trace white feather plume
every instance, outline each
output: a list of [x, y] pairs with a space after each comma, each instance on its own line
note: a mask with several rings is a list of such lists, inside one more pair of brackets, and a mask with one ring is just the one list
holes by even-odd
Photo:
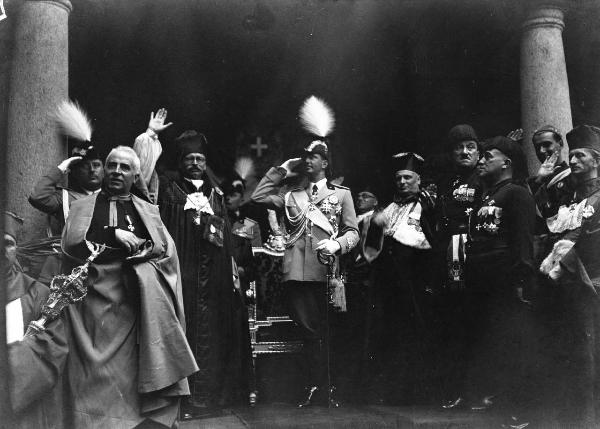
[[241, 157], [236, 160], [234, 168], [235, 172], [244, 180], [245, 180], [254, 173], [254, 165], [253, 160], [249, 157]]
[[76, 102], [64, 101], [58, 106], [54, 116], [61, 133], [68, 136], [81, 141], [91, 141], [92, 133], [92, 129], [91, 122], [86, 114]]
[[323, 138], [332, 133], [335, 125], [335, 120], [333, 112], [327, 104], [322, 100], [314, 96], [310, 96], [303, 104], [300, 110], [300, 120], [305, 130], [313, 134]]

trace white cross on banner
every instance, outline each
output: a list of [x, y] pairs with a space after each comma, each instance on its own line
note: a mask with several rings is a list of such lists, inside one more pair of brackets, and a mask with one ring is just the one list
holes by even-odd
[[3, 3], [3, 0], [0, 0], [0, 21], [8, 17], [6, 15]]

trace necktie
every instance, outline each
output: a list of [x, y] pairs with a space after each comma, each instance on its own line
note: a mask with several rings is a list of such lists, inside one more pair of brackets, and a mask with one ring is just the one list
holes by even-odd
[[313, 201], [316, 200], [318, 193], [318, 187], [315, 183], [312, 188], [312, 194], [311, 198]]

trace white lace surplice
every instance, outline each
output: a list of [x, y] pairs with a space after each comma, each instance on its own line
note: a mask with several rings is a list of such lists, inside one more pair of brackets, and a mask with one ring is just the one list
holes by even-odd
[[386, 229], [384, 233], [387, 236], [391, 236], [397, 241], [407, 246], [419, 249], [431, 249], [431, 245], [427, 240], [422, 230], [420, 221], [422, 212], [422, 208], [419, 202], [400, 205], [396, 203], [392, 203], [385, 208], [383, 212], [387, 220], [386, 225]]
[[569, 206], [561, 206], [556, 215], [547, 219], [547, 225], [550, 232], [555, 233], [561, 233], [567, 231], [574, 230], [580, 227], [584, 217], [590, 217], [585, 215], [590, 209], [587, 208], [587, 199], [585, 199], [580, 202], [572, 204]]

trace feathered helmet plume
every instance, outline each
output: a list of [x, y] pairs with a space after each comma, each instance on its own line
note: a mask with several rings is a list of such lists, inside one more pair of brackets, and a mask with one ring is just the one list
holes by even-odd
[[75, 102], [67, 100], [58, 105], [54, 118], [61, 133], [62, 134], [78, 141], [77, 145], [73, 150], [73, 155], [77, 155], [89, 158], [95, 158], [99, 157], [91, 144], [92, 134], [92, 128], [90, 120], [80, 106]]
[[335, 123], [335, 118], [333, 112], [327, 104], [322, 100], [314, 96], [310, 96], [303, 104], [299, 114], [301, 123], [303, 127], [313, 138], [310, 144], [305, 148], [305, 152], [312, 153], [317, 153], [327, 158], [329, 150], [328, 151], [327, 141], [334, 129]]
[[235, 172], [239, 178], [235, 179], [231, 182], [231, 187], [241, 193], [243, 193], [245, 189], [247, 180], [254, 172], [254, 164], [252, 159], [248, 157], [239, 157], [236, 161], [234, 167]]

